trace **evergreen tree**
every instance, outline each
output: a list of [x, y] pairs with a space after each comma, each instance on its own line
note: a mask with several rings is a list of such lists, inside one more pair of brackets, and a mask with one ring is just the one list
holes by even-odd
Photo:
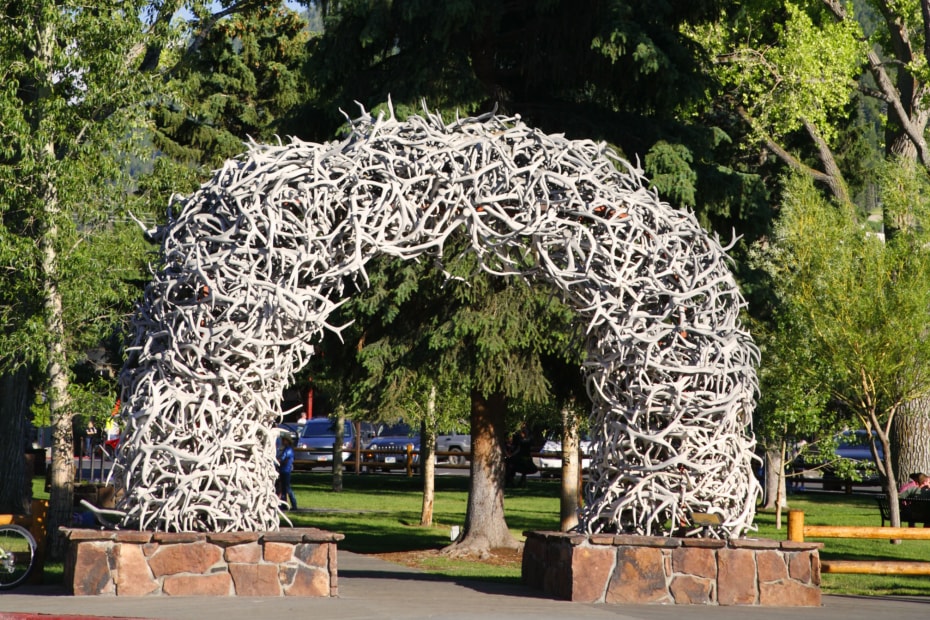
[[278, 135], [295, 133], [288, 128], [288, 113], [310, 95], [301, 71], [309, 37], [304, 20], [294, 10], [268, 3], [261, 3], [219, 20], [208, 29], [203, 22], [196, 22], [189, 31], [181, 33], [184, 41], [197, 41], [182, 47], [168, 47], [160, 64], [166, 67], [165, 95], [151, 101], [150, 111], [155, 124], [154, 142], [157, 147], [176, 161], [195, 166], [219, 167], [223, 161], [242, 153], [245, 140], [272, 141]]
[[533, 287], [519, 280], [509, 281], [480, 272], [474, 254], [465, 250], [469, 241], [462, 234], [448, 240], [440, 268], [432, 261], [401, 261], [386, 256], [374, 260], [369, 270], [370, 287], [357, 295], [342, 308], [342, 323], [353, 322], [340, 333], [345, 344], [332, 354], [333, 337], [315, 365], [321, 372], [345, 376], [348, 368], [355, 368], [352, 389], [354, 407], [392, 417], [399, 411], [414, 424], [423, 419], [432, 395], [447, 417], [457, 416], [463, 401], [469, 402], [472, 448], [470, 489], [465, 527], [459, 540], [446, 551], [453, 554], [472, 554], [516, 545], [504, 519], [505, 444], [510, 430], [519, 424], [513, 412], [552, 401], [553, 390], [544, 370], [554, 358], [573, 358], [575, 378], [558, 377], [559, 381], [577, 382], [581, 370], [572, 325], [573, 315], [547, 287]]
[[715, 82], [707, 77], [703, 47], [688, 34], [689, 28], [718, 19], [718, 3], [701, 1], [593, 0], [582, 5], [565, 0], [547, 2], [468, 0], [441, 2], [343, 0], [330, 6], [322, 36], [312, 40], [307, 79], [319, 88], [315, 104], [304, 110], [307, 126], [324, 129], [321, 133], [301, 135], [315, 139], [327, 138], [344, 119], [337, 110], [356, 111], [358, 101], [370, 110], [390, 95], [398, 111], [420, 110], [422, 100], [431, 108], [471, 114], [496, 109], [503, 114], [519, 114], [529, 124], [550, 133], [565, 133], [569, 138], [602, 139], [619, 147], [629, 159], [643, 162], [657, 189], [673, 204], [695, 210], [704, 224], [729, 235], [734, 230], [752, 240], [765, 232], [763, 223], [769, 216], [766, 185], [756, 172], [757, 160], [740, 148], [745, 129], [715, 100]]

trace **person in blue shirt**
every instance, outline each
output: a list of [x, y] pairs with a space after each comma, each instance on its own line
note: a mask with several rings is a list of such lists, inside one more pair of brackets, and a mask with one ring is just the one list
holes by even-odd
[[286, 507], [285, 500], [289, 501], [291, 510], [297, 510], [297, 504], [295, 496], [291, 487], [291, 476], [293, 469], [295, 455], [291, 438], [286, 435], [282, 437], [282, 450], [278, 457], [279, 464], [278, 469], [279, 473], [280, 493], [280, 498]]

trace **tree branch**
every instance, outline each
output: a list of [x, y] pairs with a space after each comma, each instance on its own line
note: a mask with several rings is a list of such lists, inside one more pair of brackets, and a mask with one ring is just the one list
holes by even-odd
[[848, 15], [842, 3], [837, 0], [823, 0], [823, 3], [837, 19], [839, 21], [844, 21]]
[[869, 68], [875, 79], [880, 91], [885, 94], [881, 99], [887, 102], [892, 109], [905, 134], [917, 148], [921, 162], [925, 166], [930, 165], [930, 155], [928, 151], [926, 141], [920, 128], [913, 123], [904, 106], [899, 93], [885, 70], [882, 62], [877, 53], [869, 50], [868, 57]]
[[[777, 142], [766, 132], [759, 128], [750, 114], [741, 106], [736, 106], [737, 112], [761, 138], [767, 148], [771, 151], [785, 164], [790, 168], [809, 176], [815, 181], [827, 185], [834, 197], [841, 201], [848, 202], [849, 198], [843, 180], [809, 166], [796, 157]], [[819, 151], [823, 148], [829, 149], [817, 133], [812, 134]], [[830, 152], [829, 159], [836, 174], [840, 173]], [[804, 121], [805, 127], [811, 132], [808, 121]], [[823, 162], [823, 154], [821, 150], [821, 159]], [[826, 167], [830, 167], [825, 162]]]
[[827, 183], [835, 197], [843, 203], [849, 203], [850, 199], [846, 185], [841, 172], [837, 164], [833, 155], [832, 150], [823, 138], [818, 129], [806, 118], [802, 118], [802, 122], [806, 130], [816, 145], [820, 159], [824, 166], [827, 180], [825, 182]]

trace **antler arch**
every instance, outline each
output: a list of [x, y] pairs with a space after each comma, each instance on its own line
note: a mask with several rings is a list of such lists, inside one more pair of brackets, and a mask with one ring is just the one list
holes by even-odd
[[[287, 145], [252, 145], [243, 157], [230, 161], [194, 194], [177, 202], [180, 212], [160, 231], [164, 260], [134, 318], [134, 336], [121, 378], [126, 437], [113, 476], [123, 491], [124, 526], [142, 529], [231, 531], [277, 529], [279, 518], [273, 488], [274, 452], [269, 430], [280, 413], [278, 402], [288, 381], [313, 353], [313, 343], [323, 330], [340, 330], [327, 319], [355, 285], [364, 287], [366, 262], [379, 253], [408, 258], [440, 252], [450, 234], [464, 226], [486, 271], [550, 282], [587, 322], [586, 372], [596, 449], [580, 527], [586, 531], [666, 532], [666, 521], [686, 522], [691, 511], [720, 513], [723, 535], [738, 536], [751, 526], [759, 486], [751, 467], [753, 440], [747, 430], [755, 397], [758, 351], [738, 319], [743, 300], [727, 267], [724, 249], [689, 213], [674, 210], [649, 190], [641, 172], [602, 144], [541, 133], [512, 118], [490, 115], [445, 124], [437, 114], [405, 119], [361, 116], [342, 142], [316, 144], [293, 140]], [[527, 270], [512, 258], [529, 250], [536, 263]]]

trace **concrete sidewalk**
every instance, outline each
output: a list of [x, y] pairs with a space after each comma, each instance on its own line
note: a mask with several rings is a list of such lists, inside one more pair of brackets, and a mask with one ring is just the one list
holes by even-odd
[[430, 618], [452, 620], [482, 618], [488, 620], [507, 619], [558, 620], [569, 619], [684, 620], [770, 620], [808, 618], [822, 620], [924, 620], [930, 617], [930, 598], [884, 598], [825, 596], [822, 608], [772, 608], [704, 606], [614, 606], [572, 603], [550, 599], [526, 587], [464, 580], [453, 581], [432, 577], [415, 570], [366, 556], [339, 551], [338, 599], [214, 597], [74, 597], [53, 586], [24, 587], [9, 593], [0, 593], [0, 620], [35, 620], [53, 617], [95, 616], [132, 618], [252, 620], [293, 618], [415, 620]]

